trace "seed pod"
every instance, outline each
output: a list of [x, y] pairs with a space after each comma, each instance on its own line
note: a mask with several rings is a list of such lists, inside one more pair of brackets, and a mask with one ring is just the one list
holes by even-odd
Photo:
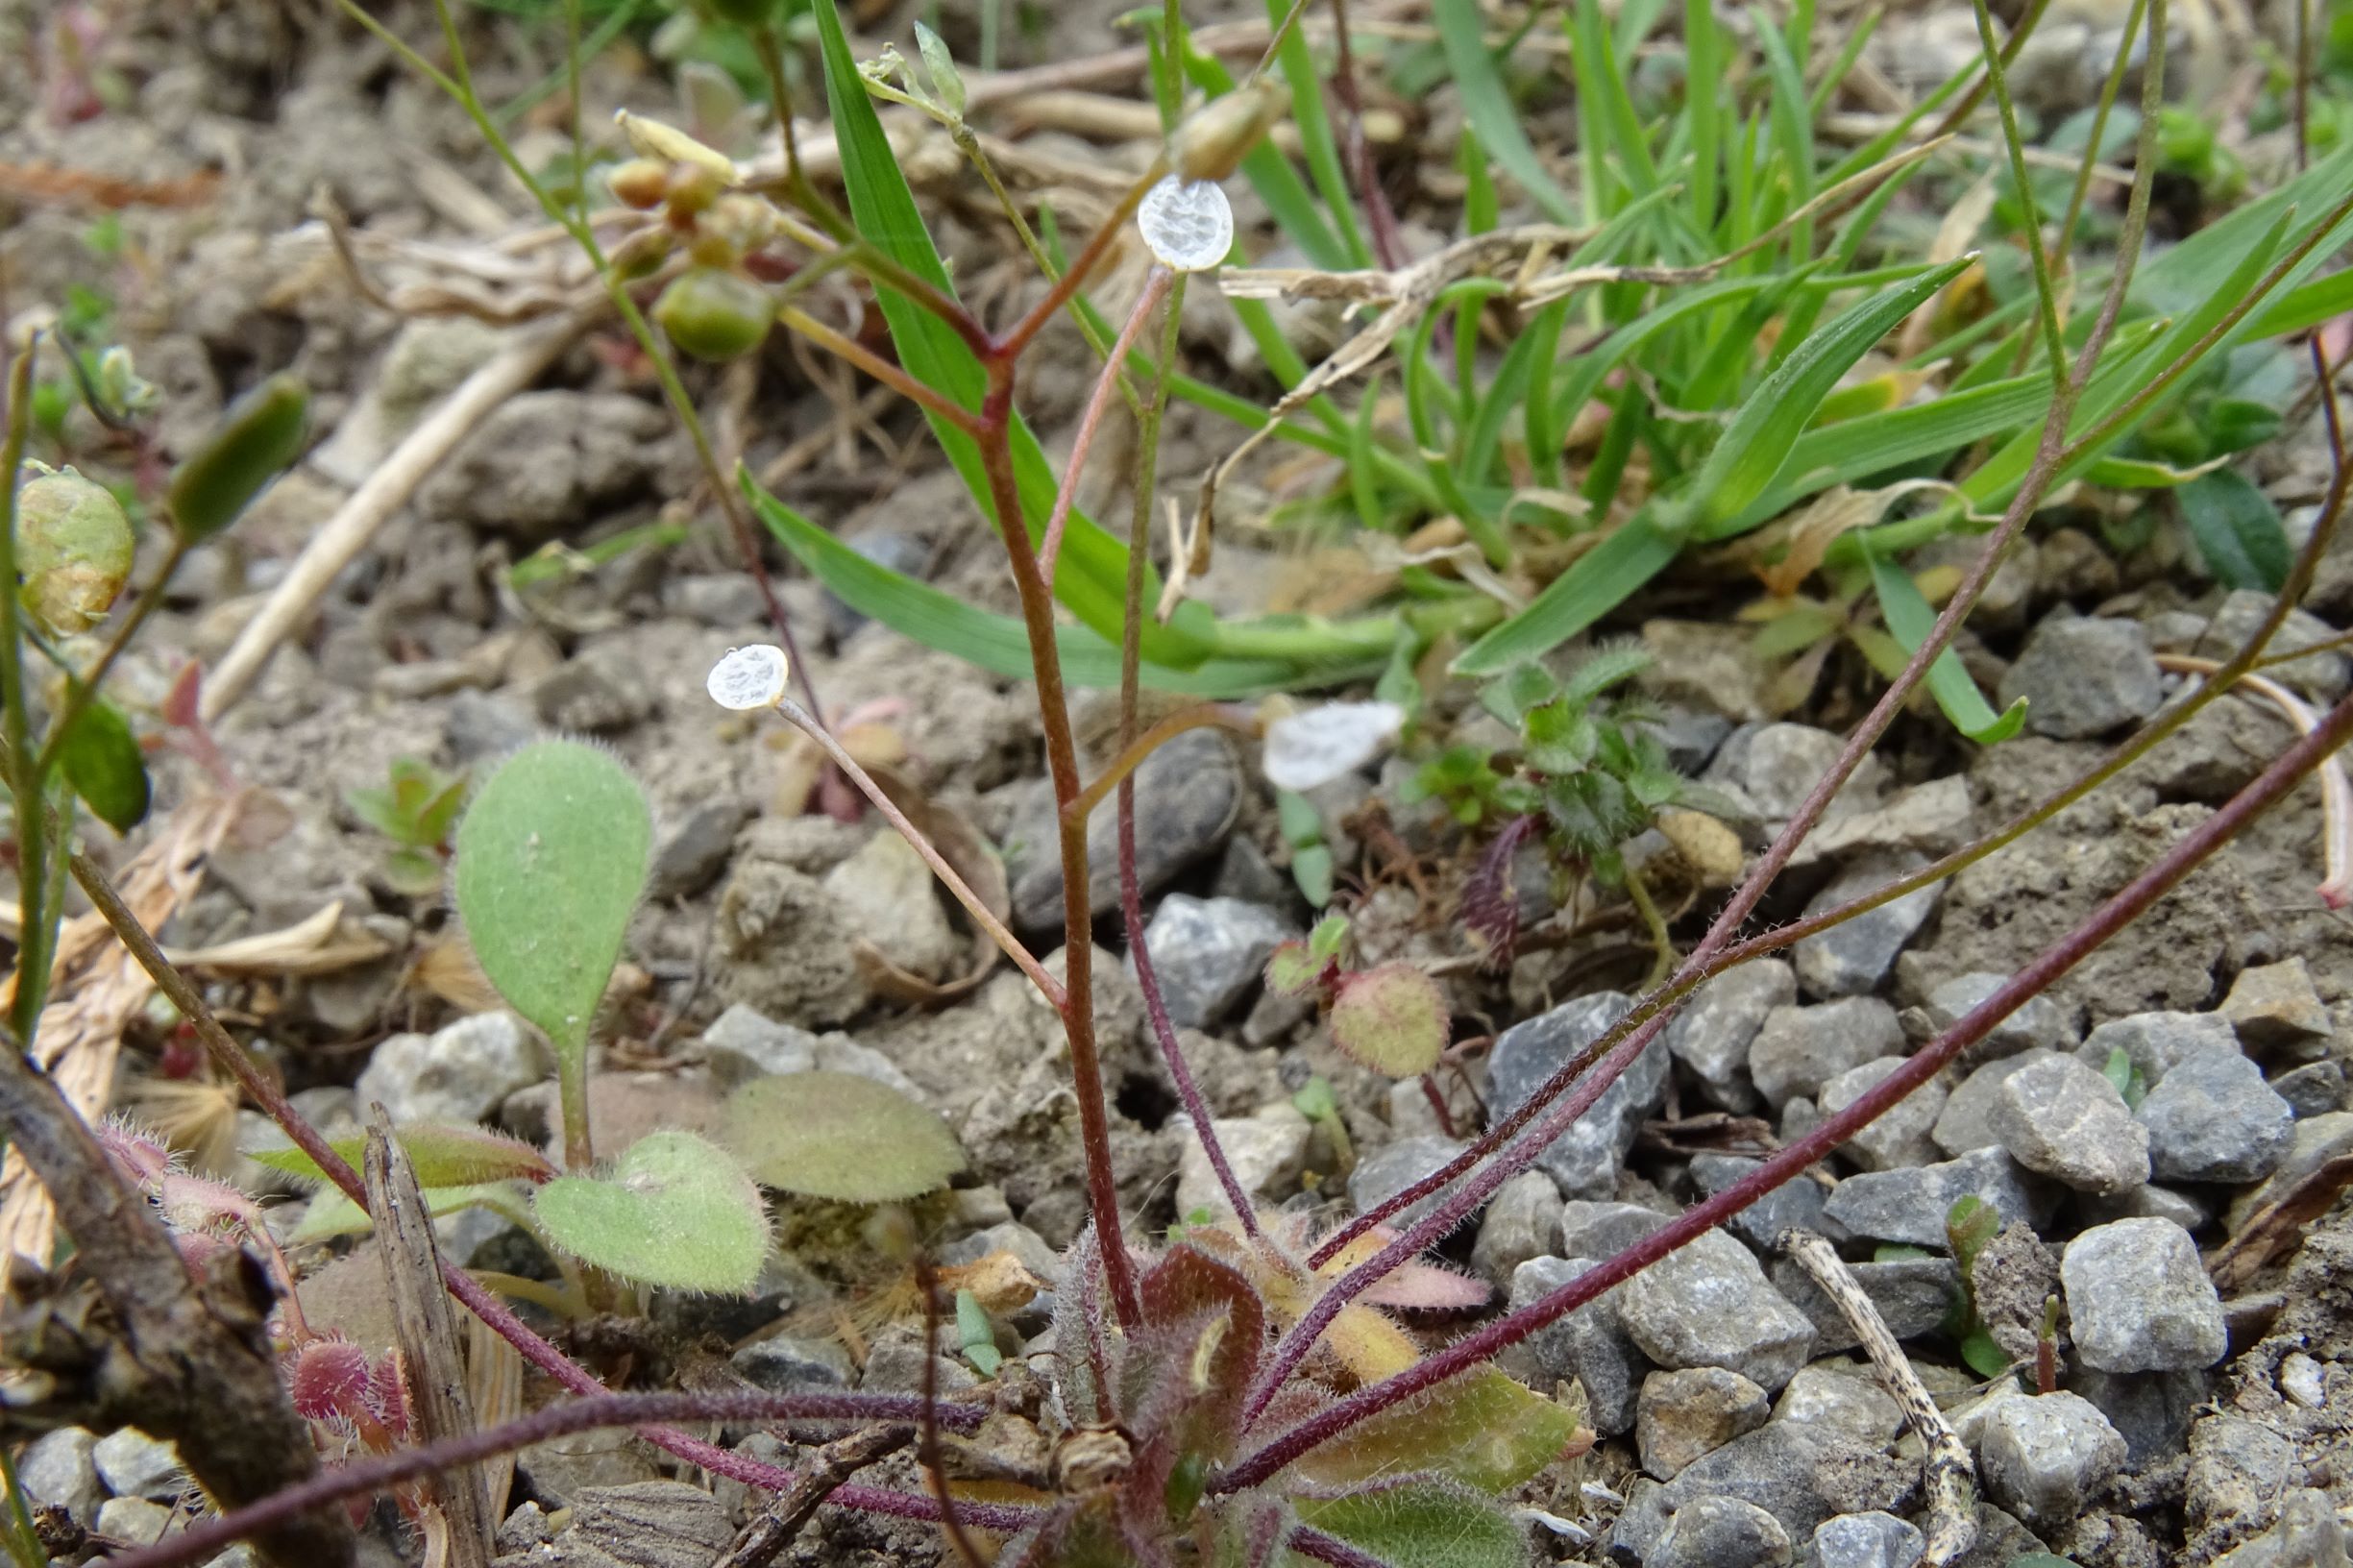
[[629, 208], [646, 210], [660, 205], [667, 195], [670, 177], [669, 165], [650, 159], [640, 158], [628, 159], [615, 166], [607, 173], [607, 183], [616, 199]]
[[1172, 174], [1160, 181], [1146, 195], [1137, 212], [1138, 227], [1157, 260], [1176, 272], [1213, 270], [1225, 259], [1234, 242], [1234, 221], [1231, 206], [1219, 185], [1208, 181], [1189, 183]]
[[287, 372], [273, 377], [233, 404], [204, 443], [174, 471], [165, 495], [170, 517], [184, 541], [193, 544], [210, 538], [233, 524], [254, 498], [302, 454], [306, 432], [307, 390], [302, 380]]
[[772, 301], [760, 285], [742, 273], [714, 266], [700, 265], [689, 268], [667, 286], [653, 307], [653, 316], [680, 351], [698, 359], [716, 362], [735, 359], [758, 347], [767, 334], [774, 314]]
[[1279, 89], [1263, 78], [1251, 86], [1219, 97], [1203, 106], [1178, 126], [1170, 140], [1171, 162], [1178, 176], [1186, 182], [1219, 181], [1230, 177], [1273, 124], [1281, 105]]
[[102, 621], [121, 590], [132, 566], [135, 541], [122, 506], [107, 489], [69, 467], [54, 473], [29, 463], [39, 471], [20, 487], [17, 499], [17, 556], [20, 603], [38, 625], [53, 635], [77, 635]]

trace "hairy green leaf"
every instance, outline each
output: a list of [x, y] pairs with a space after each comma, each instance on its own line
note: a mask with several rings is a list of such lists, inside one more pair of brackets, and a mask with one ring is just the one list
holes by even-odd
[[[287, 1239], [289, 1245], [304, 1245], [346, 1236], [365, 1235], [373, 1228], [370, 1214], [337, 1188], [326, 1188], [311, 1196], [301, 1220]], [[461, 1187], [423, 1188], [422, 1194], [429, 1213], [437, 1219], [472, 1208], [484, 1208], [519, 1223], [528, 1219], [521, 1187], [514, 1183], [501, 1182]]]
[[1414, 1077], [1433, 1068], [1448, 1042], [1452, 1026], [1441, 991], [1426, 972], [1407, 962], [1393, 962], [1342, 977], [1329, 1018], [1333, 1043], [1355, 1061], [1393, 1078]]
[[771, 1239], [759, 1189], [729, 1154], [700, 1138], [685, 1132], [656, 1132], [632, 1144], [605, 1176], [562, 1176], [536, 1189], [533, 1213], [551, 1241], [580, 1261], [635, 1282], [678, 1289], [729, 1294], [747, 1293], [758, 1279]]
[[[517, 1179], [537, 1183], [552, 1178], [557, 1170], [536, 1148], [518, 1139], [477, 1126], [427, 1124], [398, 1129], [396, 1138], [410, 1159], [420, 1187], [430, 1188], [474, 1186]], [[259, 1150], [249, 1155], [256, 1163], [309, 1182], [325, 1182], [324, 1174], [306, 1153], [296, 1147]], [[331, 1139], [330, 1146], [355, 1168], [361, 1163], [366, 1139], [362, 1135]]]
[[1387, 1479], [1331, 1497], [1298, 1497], [1293, 1504], [1304, 1523], [1351, 1543], [1390, 1568], [1517, 1568], [1528, 1561], [1527, 1531], [1496, 1501], [1440, 1477], [1409, 1475]]
[[1483, 1363], [1363, 1421], [1344, 1435], [1302, 1457], [1291, 1469], [1313, 1485], [1346, 1485], [1404, 1472], [1436, 1472], [1487, 1494], [1503, 1492], [1542, 1469], [1577, 1435], [1578, 1421], [1573, 1411], [1533, 1391], [1492, 1365]]
[[456, 904], [480, 968], [509, 1005], [547, 1034], [560, 1053], [584, 1053], [590, 1028], [649, 871], [651, 816], [636, 781], [610, 753], [580, 741], [548, 740], [527, 745], [498, 768], [474, 797], [457, 830], [453, 882]]
[[966, 1165], [966, 1156], [953, 1134], [938, 1115], [892, 1087], [849, 1072], [815, 1071], [754, 1079], [730, 1095], [724, 1113], [724, 1141], [764, 1185], [812, 1196], [857, 1203], [902, 1201], [938, 1189]]
[[2176, 493], [2182, 515], [2213, 576], [2226, 587], [2276, 593], [2287, 577], [2293, 556], [2281, 519], [2268, 498], [2255, 484], [2235, 471], [2224, 469], [2201, 476], [2181, 486]]

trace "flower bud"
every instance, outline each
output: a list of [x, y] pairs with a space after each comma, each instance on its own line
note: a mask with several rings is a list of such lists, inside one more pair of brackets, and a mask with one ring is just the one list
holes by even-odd
[[668, 193], [670, 170], [667, 165], [651, 159], [639, 158], [629, 159], [615, 166], [607, 173], [607, 183], [616, 199], [629, 208], [646, 210], [660, 205]]
[[1262, 78], [1252, 86], [1224, 95], [1201, 107], [1177, 127], [1170, 140], [1171, 161], [1176, 174], [1187, 183], [1222, 181], [1232, 175], [1275, 121], [1280, 106], [1279, 88]]
[[737, 358], [760, 346], [773, 319], [773, 303], [766, 291], [743, 273], [702, 264], [685, 271], [666, 287], [653, 307], [653, 316], [680, 351], [699, 360], [722, 361]]
[[17, 553], [20, 603], [36, 623], [52, 635], [77, 635], [100, 624], [120, 592], [132, 567], [135, 541], [124, 509], [108, 490], [70, 468], [55, 472], [41, 470], [20, 487], [17, 500]]

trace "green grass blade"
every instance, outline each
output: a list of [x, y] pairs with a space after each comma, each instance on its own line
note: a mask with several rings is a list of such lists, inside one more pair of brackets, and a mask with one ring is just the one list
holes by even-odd
[[1761, 497], [1788, 461], [1794, 446], [1819, 405], [1848, 370], [1907, 315], [1973, 261], [1965, 257], [1864, 299], [1811, 335], [1747, 399], [1710, 453], [1679, 507], [1682, 527], [1705, 531], [1737, 516]]
[[[1357, 220], [1351, 189], [1343, 174], [1328, 110], [1309, 42], [1303, 31], [1295, 25], [1287, 32], [1276, 61], [1291, 91], [1293, 119], [1308, 167], [1355, 268], [1368, 268], [1374, 263]], [[1280, 27], [1289, 8], [1287, 0], [1266, 0], [1269, 24]]]
[[1525, 133], [1506, 85], [1483, 41], [1483, 22], [1476, 0], [1436, 0], [1433, 14], [1468, 119], [1497, 165], [1512, 178], [1545, 215], [1559, 224], [1578, 224], [1581, 219], [1575, 204], [1544, 169]]
[[[1983, 745], [1996, 744], [2016, 734], [2024, 722], [2027, 702], [2022, 698], [1999, 715], [1992, 709], [1950, 648], [1944, 649], [1931, 663], [1926, 682], [1937, 703], [1953, 725], [1970, 739]], [[1865, 550], [1886, 627], [1909, 655], [1917, 653], [1935, 625], [1936, 614], [1904, 569], [1876, 551]]]
[[1625, 169], [1632, 193], [1638, 197], [1650, 194], [1660, 182], [1645, 130], [1625, 88], [1625, 78], [1595, 0], [1578, 0], [1566, 19], [1573, 46], [1573, 60], [1581, 92], [1593, 91], [1611, 148]]
[[[948, 275], [928, 234], [851, 56], [834, 0], [814, 5], [846, 191], [860, 234], [897, 262], [944, 290], [952, 290]], [[898, 292], [882, 286], [876, 291], [903, 367], [919, 380], [968, 408], [977, 409], [986, 389], [986, 372], [968, 345], [947, 325]], [[1125, 614], [1126, 547], [1074, 509], [1068, 517], [1057, 578], [1057, 595], [1081, 620], [1107, 639], [1117, 640]], [[1033, 433], [1017, 418], [1012, 434], [1014, 463], [1025, 525], [1033, 540], [1041, 535], [1057, 489], [1054, 475]], [[1147, 624], [1142, 629], [1145, 659], [1177, 668], [1199, 662], [1212, 651], [1204, 633], [1212, 617], [1204, 605], [1166, 625]], [[958, 428], [927, 414], [934, 434], [985, 514], [994, 518], [993, 506], [977, 444]]]
[[1685, 109], [1692, 159], [1691, 204], [1695, 227], [1703, 234], [1714, 233], [1721, 157], [1717, 95], [1723, 85], [1723, 44], [1713, 16], [1712, 0], [1685, 0], [1684, 28], [1686, 61]]
[[1658, 527], [1646, 509], [1580, 558], [1524, 610], [1490, 630], [1454, 662], [1454, 672], [1468, 676], [1492, 675], [1539, 656], [1609, 613], [1671, 564], [1679, 552], [1679, 542]]

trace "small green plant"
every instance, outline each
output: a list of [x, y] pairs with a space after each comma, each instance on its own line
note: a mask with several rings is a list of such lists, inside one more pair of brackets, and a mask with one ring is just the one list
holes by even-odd
[[758, 1189], [732, 1155], [690, 1132], [665, 1131], [642, 1137], [601, 1175], [560, 1175], [537, 1190], [532, 1210], [541, 1229], [560, 1248], [582, 1262], [627, 1280], [686, 1290], [742, 1294], [756, 1283], [770, 1241], [765, 1208]]
[[1395, 961], [1354, 971], [1342, 966], [1351, 925], [1346, 917], [1335, 915], [1320, 921], [1306, 941], [1292, 940], [1280, 944], [1268, 962], [1264, 977], [1269, 988], [1287, 996], [1313, 995], [1326, 1012], [1334, 1044], [1361, 1065], [1394, 1078], [1417, 1077], [1434, 1068], [1450, 1039], [1451, 1022], [1442, 992], [1427, 973], [1409, 963]]
[[446, 773], [421, 759], [403, 757], [390, 764], [386, 785], [349, 790], [344, 799], [355, 816], [391, 843], [381, 862], [386, 882], [397, 892], [416, 898], [440, 892], [450, 852], [449, 835], [465, 804], [466, 776], [464, 772]]
[[1953, 1204], [1946, 1219], [1949, 1250], [1958, 1269], [1963, 1296], [1947, 1327], [1957, 1342], [1964, 1361], [1982, 1378], [1993, 1379], [2007, 1373], [2013, 1364], [1977, 1313], [1974, 1277], [1977, 1259], [2002, 1227], [1998, 1213], [1974, 1195], [1965, 1195]]
[[725, 1114], [725, 1142], [765, 1186], [816, 1197], [861, 1204], [905, 1201], [934, 1191], [966, 1166], [964, 1152], [941, 1116], [890, 1086], [850, 1072], [815, 1071], [751, 1081], [730, 1095]]

